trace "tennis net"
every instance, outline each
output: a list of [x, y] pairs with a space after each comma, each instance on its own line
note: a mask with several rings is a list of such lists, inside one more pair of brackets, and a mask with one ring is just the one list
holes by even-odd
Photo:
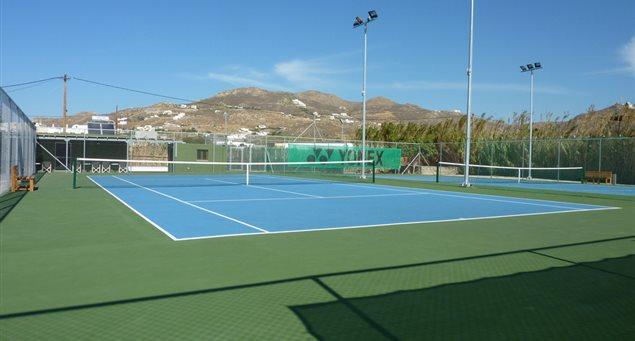
[[[291, 162], [231, 162], [138, 160], [79, 158], [73, 163], [73, 188], [102, 187], [188, 187], [234, 185], [311, 184], [329, 182], [359, 182], [366, 183], [375, 181], [375, 169], [373, 160], [359, 161]], [[361, 167], [364, 162], [366, 167]]]
[[[470, 164], [469, 169], [470, 182], [483, 184], [492, 183], [552, 183], [556, 182], [567, 183], [578, 183], [582, 182], [584, 174], [583, 167], [531, 167], [521, 167], [499, 166]], [[448, 182], [459, 183], [463, 182], [465, 171], [464, 164], [460, 163], [442, 162], [437, 163], [436, 178], [436, 182]]]

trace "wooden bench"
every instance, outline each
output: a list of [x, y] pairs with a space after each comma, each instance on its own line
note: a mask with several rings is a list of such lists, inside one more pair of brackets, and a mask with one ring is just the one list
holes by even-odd
[[35, 176], [20, 176], [18, 173], [18, 167], [15, 165], [11, 167], [11, 192], [15, 192], [17, 191], [24, 190], [33, 191], [37, 189], [35, 185]]
[[611, 184], [612, 182], [612, 172], [610, 171], [586, 171], [585, 174], [585, 180], [594, 183], [599, 183], [603, 182], [606, 184]]

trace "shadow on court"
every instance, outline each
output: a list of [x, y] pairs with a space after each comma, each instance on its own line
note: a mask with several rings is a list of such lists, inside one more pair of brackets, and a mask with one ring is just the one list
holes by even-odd
[[[0, 224], [9, 214], [29, 192], [27, 191], [20, 191], [16, 192], [10, 192], [0, 197]], [[40, 172], [35, 175], [36, 182], [39, 182], [44, 175], [45, 174]]]
[[[113, 339], [132, 338], [140, 331], [160, 338], [179, 330], [187, 333], [170, 335], [175, 339], [192, 338], [203, 339], [228, 333], [238, 339], [252, 339], [265, 335], [278, 338], [296, 339], [309, 333], [319, 339], [485, 339], [581, 339], [627, 339], [635, 334], [635, 235], [607, 239], [416, 263], [320, 274], [261, 282], [70, 306], [31, 311], [16, 312], [0, 315], [0, 328], [9, 336], [37, 339], [44, 337], [72, 339], [87, 339], [97, 329]], [[573, 250], [572, 257], [584, 256], [588, 247], [605, 247], [603, 243], [619, 243], [613, 247], [624, 257], [613, 256], [597, 261], [580, 263], [562, 257], [563, 249]], [[452, 280], [451, 274], [467, 270], [474, 279]], [[411, 290], [397, 290], [408, 280], [414, 285]], [[431, 286], [421, 283], [435, 276], [438, 284]], [[537, 261], [540, 271], [521, 260]], [[491, 275], [498, 266], [508, 275]], [[364, 291], [370, 287], [379, 291]]]
[[380, 295], [356, 298], [344, 298], [319, 278], [313, 280], [336, 298], [333, 302], [304, 305], [290, 307], [303, 322], [312, 335], [321, 340], [356, 339], [370, 340], [381, 339], [404, 340], [445, 339], [617, 339], [635, 336], [635, 254], [625, 257], [550, 269], [438, 286], [430, 288], [394, 292]]

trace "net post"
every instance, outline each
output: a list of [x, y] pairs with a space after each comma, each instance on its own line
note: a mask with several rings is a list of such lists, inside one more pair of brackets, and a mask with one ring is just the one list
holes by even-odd
[[439, 183], [440, 166], [440, 160], [438, 163], [437, 161], [436, 168], [436, 183]]
[[372, 164], [372, 183], [375, 183], [375, 179], [376, 165], [375, 159], [373, 159]]
[[586, 182], [585, 173], [586, 173], [585, 171], [585, 167], [583, 167], [585, 166], [581, 167], [579, 177], [580, 175], [580, 183], [584, 184]]
[[73, 161], [73, 189], [77, 189], [77, 158], [74, 158]]
[[522, 172], [522, 168], [518, 168], [517, 177], [517, 183], [521, 183]]
[[249, 185], [250, 183], [250, 171], [251, 165], [249, 162], [246, 166], [246, 185]]

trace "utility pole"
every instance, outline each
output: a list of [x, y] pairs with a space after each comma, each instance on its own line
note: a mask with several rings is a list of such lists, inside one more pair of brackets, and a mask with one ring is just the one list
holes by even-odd
[[67, 82], [69, 78], [66, 73], [65, 75], [64, 73], [63, 80], [64, 83], [63, 88], [63, 106], [62, 110], [63, 120], [63, 131], [66, 135], [68, 122], [67, 121]]
[[114, 115], [114, 119], [115, 133], [116, 135], [118, 128], [118, 105], [116, 105], [116, 110]]

